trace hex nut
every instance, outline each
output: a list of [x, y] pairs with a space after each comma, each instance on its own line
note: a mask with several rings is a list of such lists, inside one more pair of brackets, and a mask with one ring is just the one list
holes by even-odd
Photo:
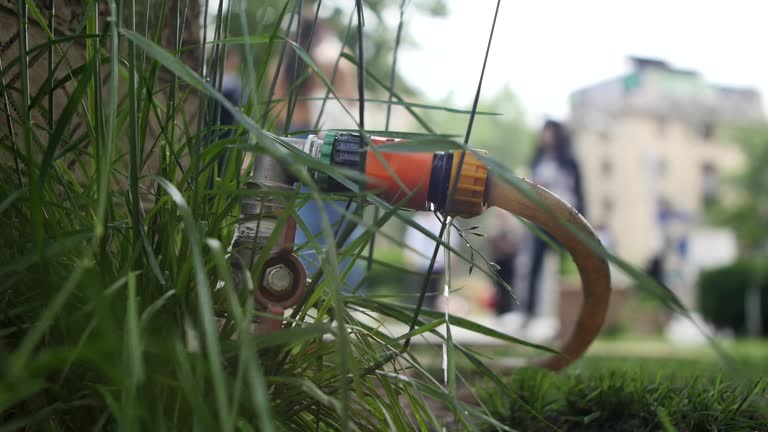
[[279, 264], [266, 269], [263, 284], [265, 288], [274, 294], [281, 295], [286, 293], [291, 287], [293, 283], [293, 275], [289, 268], [282, 264]]

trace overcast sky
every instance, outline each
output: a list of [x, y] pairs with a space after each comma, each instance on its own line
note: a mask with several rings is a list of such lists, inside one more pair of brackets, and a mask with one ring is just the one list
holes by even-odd
[[[743, 1], [735, 0], [646, 0], [642, 1], [596, 0], [503, 0], [484, 83], [483, 94], [488, 96], [507, 84], [520, 98], [531, 122], [537, 122], [544, 116], [567, 116], [569, 93], [575, 89], [621, 74], [627, 70], [627, 55], [639, 55], [661, 58], [676, 66], [698, 70], [709, 81], [722, 84], [757, 87], [765, 96], [768, 92], [768, 0]], [[405, 78], [431, 98], [437, 99], [453, 93], [457, 104], [469, 104], [474, 94], [496, 1], [492, 0], [448, 0], [450, 12], [447, 18], [435, 18], [406, 12], [406, 25], [420, 46], [404, 52], [398, 65]]]

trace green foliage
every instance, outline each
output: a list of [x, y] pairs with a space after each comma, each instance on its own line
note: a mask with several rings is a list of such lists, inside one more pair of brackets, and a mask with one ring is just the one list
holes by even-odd
[[[85, 2], [55, 2], [57, 8], [81, 7], [80, 14], [59, 8], [57, 16], [83, 17], [73, 34], [61, 35], [47, 23], [46, 11], [26, 16], [28, 6], [43, 2], [17, 1], [18, 56], [3, 55], [0, 165], [0, 307], [0, 430], [203, 430], [322, 431], [437, 430], [444, 424], [426, 400], [437, 400], [461, 426], [496, 424], [485, 408], [465, 404], [426, 371], [409, 349], [410, 338], [429, 331], [448, 343], [451, 358], [450, 377], [459, 375], [453, 357], [459, 357], [506, 396], [514, 395], [474, 351], [453, 343], [450, 335], [437, 330], [447, 320], [456, 326], [507, 342], [552, 352], [468, 320], [386, 301], [374, 296], [344, 294], [338, 263], [344, 259], [364, 260], [369, 241], [389, 220], [399, 220], [443, 242], [399, 212], [399, 208], [359, 190], [356, 177], [297, 152], [279, 137], [292, 116], [272, 95], [276, 78], [269, 70], [287, 51], [298, 55], [327, 88], [329, 99], [337, 96], [329, 80], [283, 26], [299, 16], [304, 2], [244, 3], [228, 11], [221, 2], [205, 1], [203, 11], [215, 11], [205, 32], [210, 46], [191, 45], [187, 33], [197, 25], [191, 1], [138, 2], [89, 0]], [[265, 335], [253, 333], [253, 322], [265, 316], [247, 290], [235, 291], [228, 253], [242, 197], [253, 194], [286, 205], [280, 224], [307, 200], [353, 199], [379, 209], [370, 221], [355, 210], [344, 215], [364, 233], [347, 246], [325, 217], [321, 234], [328, 247], [313, 239], [298, 247], [313, 249], [322, 259], [309, 296], [284, 319], [284, 331]], [[247, 154], [270, 156], [307, 189], [265, 190], [241, 187], [249, 179], [241, 173]], [[467, 148], [438, 133], [415, 111], [436, 108], [412, 105], [367, 67], [368, 84], [402, 105], [430, 134], [412, 136], [411, 149], [450, 150]], [[244, 107], [236, 107], [219, 92], [224, 47], [242, 46], [246, 81], [253, 84]], [[517, 153], [527, 136], [517, 119], [512, 123], [478, 123], [477, 132], [501, 135], [477, 140], [493, 150], [510, 151], [509, 165], [525, 158]], [[350, 187], [343, 197], [321, 195], [310, 174], [318, 170]], [[382, 331], [376, 314], [414, 326], [408, 334], [394, 336]], [[237, 126], [223, 127], [210, 120], [225, 109], [237, 120]], [[503, 179], [508, 167], [487, 161], [492, 170]], [[36, 62], [40, 53], [49, 54], [53, 62]], [[457, 258], [471, 263], [472, 257], [455, 250]], [[259, 259], [250, 270], [259, 274], [263, 262]], [[235, 39], [235, 24], [247, 37]], [[369, 8], [384, 8], [384, 2], [373, 2]], [[270, 251], [277, 240], [273, 238], [264, 248]]]
[[703, 272], [699, 279], [699, 295], [700, 309], [704, 318], [721, 328], [730, 328], [738, 334], [743, 334], [747, 331], [745, 308], [747, 304], [746, 295], [752, 286], [756, 286], [761, 298], [762, 334], [768, 334], [768, 265], [763, 261], [757, 262], [744, 260], [735, 264], [720, 268]]
[[367, 275], [368, 283], [372, 290], [378, 294], [388, 294], [394, 297], [400, 297], [411, 293], [403, 292], [403, 286], [413, 286], [412, 280], [422, 275], [411, 274], [405, 264], [401, 249], [392, 247], [385, 248], [381, 247], [376, 250], [376, 259]]
[[571, 278], [578, 278], [578, 269], [575, 263], [570, 255], [562, 254], [560, 262], [560, 275], [564, 277]]
[[[26, 20], [26, 2], [18, 3], [19, 50], [30, 55], [3, 56], [2, 85], [3, 118], [0, 160], [0, 223], [7, 227], [0, 235], [0, 430], [166, 430], [359, 431], [439, 429], [444, 420], [435, 416], [426, 398], [438, 399], [460, 424], [494, 422], [483, 409], [461, 403], [426, 372], [408, 349], [410, 338], [425, 331], [447, 338], [437, 330], [446, 318], [372, 297], [360, 298], [343, 293], [338, 263], [343, 259], [364, 260], [368, 242], [389, 219], [400, 219], [424, 231], [390, 204], [361, 192], [349, 174], [296, 152], [273, 133], [283, 113], [270, 97], [269, 63], [279, 61], [283, 47], [302, 58], [335, 98], [328, 79], [300, 46], [286, 38], [281, 24], [297, 14], [302, 2], [287, 2], [270, 23], [250, 29], [243, 9], [216, 12], [207, 38], [242, 46], [246, 56], [242, 72], [263, 84], [250, 92], [246, 107], [236, 108], [218, 91], [223, 44], [211, 44], [211, 50], [187, 45], [186, 32], [196, 24], [181, 8], [183, 2], [168, 2], [170, 14], [135, 8], [133, 2], [89, 2], [81, 3], [85, 19], [77, 34], [52, 38], [44, 35], [40, 46], [28, 46], [29, 40], [39, 41], [47, 11], [37, 21]], [[363, 234], [347, 246], [326, 220], [323, 230], [325, 248], [313, 239], [303, 246], [323, 257], [309, 297], [286, 318], [283, 331], [266, 335], [253, 333], [253, 321], [265, 317], [247, 291], [235, 292], [226, 248], [232, 238], [242, 196], [254, 194], [285, 204], [284, 219], [306, 200], [340, 199], [320, 195], [308, 172], [319, 170], [351, 187], [351, 197], [380, 209], [372, 221], [348, 211], [345, 219], [361, 226]], [[245, 154], [270, 155], [309, 190], [266, 191], [242, 188]], [[380, 331], [381, 322], [358, 319], [373, 312], [417, 326], [411, 334], [393, 336]], [[435, 150], [463, 148], [460, 143], [432, 134], [413, 136], [412, 146], [428, 144]], [[455, 316], [456, 325], [512, 343], [524, 342]], [[225, 128], [210, 121], [220, 109], [231, 111], [239, 125]], [[494, 376], [472, 352], [456, 346], [456, 353], [469, 359], [491, 380]], [[238, 20], [249, 37], [233, 40], [229, 31]], [[53, 63], [33, 61], [37, 52], [53, 54]], [[374, 85], [386, 96], [391, 90], [375, 80]], [[53, 88], [67, 97], [46, 98]], [[246, 55], [257, 44], [263, 56]], [[257, 274], [264, 262], [257, 261], [251, 271]]]
[[763, 251], [768, 243], [768, 172], [764, 169], [768, 164], [768, 127], [741, 129], [734, 133], [736, 141], [741, 145], [745, 154], [745, 160], [746, 166], [743, 172], [732, 179], [732, 187], [737, 195], [735, 203], [730, 203], [714, 210], [712, 215], [715, 221], [733, 228], [736, 232], [742, 248], [747, 251]]
[[706, 372], [688, 360], [676, 362], [658, 359], [646, 360], [641, 367], [634, 359], [614, 359], [610, 362], [587, 359], [579, 370], [559, 376], [537, 370], [521, 370], [505, 380], [514, 390], [518, 398], [506, 398], [486, 389], [479, 389], [480, 398], [503, 423], [517, 430], [532, 431], [614, 431], [669, 430], [692, 431], [741, 430], [761, 430], [768, 421], [768, 382], [763, 378], [755, 378], [747, 382], [725, 378], [722, 372]]
[[[382, 77], [389, 76], [392, 71], [392, 54], [398, 22], [392, 19], [398, 15], [402, 1], [374, 0], [364, 2], [366, 20], [364, 32], [366, 59], [366, 67], [375, 74]], [[300, 4], [303, 9], [302, 14], [310, 18], [314, 16], [314, 12], [319, 5], [324, 9], [324, 21], [330, 30], [337, 34], [348, 51], [356, 54], [359, 46], [358, 38], [354, 28], [350, 32], [349, 24], [353, 18], [348, 4], [306, 0], [291, 3], [291, 7]], [[279, 18], [279, 11], [287, 4], [280, 0], [244, 0], [246, 22], [234, 18], [230, 24], [229, 35], [240, 36], [246, 34], [244, 27], [248, 28], [248, 34], [258, 34], [259, 30], [275, 25]], [[412, 0], [405, 3], [406, 16], [415, 13], [421, 13], [436, 17], [443, 17], [447, 15], [448, 7], [445, 0]], [[418, 93], [395, 71], [397, 88], [402, 92], [409, 95]], [[409, 26], [405, 25], [401, 40], [403, 45], [408, 47], [417, 46], [418, 42], [409, 33]], [[264, 53], [264, 49], [257, 47], [253, 55], [257, 58]], [[368, 86], [372, 91], [377, 88], [374, 83], [368, 82]], [[294, 31], [297, 25], [293, 23]]]
[[[476, 120], [476, 126], [471, 141], [473, 147], [487, 150], [502, 164], [508, 168], [515, 169], [528, 165], [534, 146], [534, 132], [527, 126], [524, 110], [518, 98], [510, 88], [505, 88], [491, 97], [480, 101], [479, 110], [485, 112], [498, 114], [479, 117]], [[431, 110], [427, 117], [440, 132], [460, 135], [464, 132], [461, 130], [462, 122], [456, 122], [455, 115]]]

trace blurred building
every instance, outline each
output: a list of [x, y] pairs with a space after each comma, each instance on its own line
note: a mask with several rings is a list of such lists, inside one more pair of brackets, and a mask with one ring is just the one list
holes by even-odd
[[695, 71], [674, 68], [663, 61], [645, 58], [630, 58], [632, 69], [625, 75], [578, 90], [571, 95], [571, 124], [577, 157], [582, 163], [588, 218], [594, 224], [603, 226], [611, 232], [618, 254], [637, 264], [645, 264], [663, 248], [668, 240], [668, 227], [671, 220], [689, 221], [697, 219], [705, 208], [721, 199], [721, 178], [739, 170], [744, 164], [744, 157], [738, 145], [729, 140], [726, 130], [730, 126], [763, 122], [765, 118], [760, 94], [752, 89], [712, 85]]

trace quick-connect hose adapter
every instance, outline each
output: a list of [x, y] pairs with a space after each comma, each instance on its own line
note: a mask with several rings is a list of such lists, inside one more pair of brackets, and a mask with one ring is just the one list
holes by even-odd
[[454, 154], [447, 197], [443, 209], [449, 216], [469, 218], [479, 215], [486, 209], [485, 192], [488, 179], [488, 168], [478, 158], [474, 153], [468, 152]]
[[[412, 210], [440, 210], [449, 216], [469, 218], [477, 216], [489, 207], [498, 207], [523, 218], [544, 229], [570, 252], [577, 266], [582, 283], [583, 299], [573, 333], [567, 337], [558, 354], [532, 363], [551, 370], [561, 370], [583, 354], [598, 334], [604, 322], [610, 296], [610, 280], [607, 262], [597, 251], [600, 243], [587, 221], [574, 209], [548, 190], [527, 180], [515, 177], [510, 178], [511, 182], [489, 174], [487, 167], [477, 155], [486, 153], [478, 150], [459, 152], [414, 153], [387, 151], [385, 147], [367, 148], [358, 134], [328, 132], [322, 142], [323, 147], [318, 156], [331, 164], [366, 173], [365, 189], [392, 203]], [[398, 143], [401, 139], [369, 137], [370, 143], [375, 146]], [[318, 180], [326, 185], [330, 192], [344, 189], [339, 183], [320, 176]], [[318, 147], [303, 143], [303, 149]], [[314, 142], [311, 136], [305, 143]]]
[[[323, 141], [321, 159], [333, 165], [359, 171], [365, 174], [367, 178], [365, 189], [374, 193], [392, 204], [400, 204], [404, 209], [419, 210], [447, 210], [450, 216], [472, 217], [480, 214], [484, 209], [484, 192], [488, 174], [487, 168], [473, 153], [455, 154], [450, 152], [418, 153], [390, 152], [382, 148], [367, 148], [359, 134], [327, 132]], [[327, 186], [327, 191], [336, 192], [345, 190], [341, 184], [323, 175], [317, 175], [322, 186]], [[369, 141], [374, 147], [404, 141], [396, 138], [369, 137]], [[452, 202], [447, 205], [450, 197]]]
[[[401, 202], [406, 209], [427, 210], [427, 206], [431, 167], [434, 156], [430, 153], [396, 153], [380, 151], [368, 147], [359, 134], [327, 132], [323, 140], [323, 149], [321, 153], [321, 160], [333, 165], [355, 170], [365, 174], [368, 179], [365, 186], [366, 190], [373, 191], [388, 202], [397, 203]], [[345, 191], [344, 185], [319, 173], [317, 177], [320, 186], [331, 192]], [[369, 137], [369, 142], [374, 146], [396, 143], [403, 140], [392, 138]]]

